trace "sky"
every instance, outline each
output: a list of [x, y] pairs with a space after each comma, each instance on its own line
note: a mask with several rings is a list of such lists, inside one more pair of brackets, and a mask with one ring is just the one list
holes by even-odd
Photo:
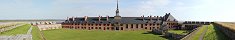
[[[164, 13], [171, 13], [177, 20], [182, 21], [231, 21], [235, 21], [234, 15], [235, 5], [235, 0], [119, 0], [119, 5], [120, 15], [123, 17], [139, 17], [143, 15], [148, 16], [152, 15], [153, 16], [162, 16], [166, 14]], [[115, 15], [116, 5], [116, 0], [0, 0], [0, 20], [13, 19], [65, 19], [68, 17], [82, 17], [86, 16], [93, 17], [98, 17], [99, 15], [104, 17], [108, 15], [109, 16], [113, 16]]]

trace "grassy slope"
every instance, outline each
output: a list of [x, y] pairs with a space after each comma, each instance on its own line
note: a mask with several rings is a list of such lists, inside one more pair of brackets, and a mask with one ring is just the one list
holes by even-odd
[[59, 29], [57, 30], [53, 30], [43, 31], [44, 33], [45, 38], [48, 40], [167, 40], [164, 38], [158, 36], [160, 35], [146, 34], [142, 34], [146, 31], [100, 31], [94, 30], [90, 31], [86, 30], [81, 30], [65, 29]]
[[208, 27], [208, 32], [207, 30], [205, 37], [204, 35], [204, 40], [229, 40], [225, 35], [215, 28], [213, 27], [215, 26], [211, 25]]
[[1, 33], [0, 35], [13, 35], [22, 34], [26, 34], [31, 25], [30, 24], [26, 24], [26, 25], [21, 26], [11, 30]]
[[36, 27], [31, 27], [33, 28], [32, 31], [33, 40], [42, 40], [41, 36], [40, 38], [40, 33], [38, 28]]

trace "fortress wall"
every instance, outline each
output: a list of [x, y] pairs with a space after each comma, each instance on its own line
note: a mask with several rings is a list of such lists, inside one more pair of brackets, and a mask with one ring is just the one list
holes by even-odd
[[228, 37], [232, 39], [235, 39], [235, 29], [230, 28], [233, 27], [235, 28], [235, 26], [224, 23], [216, 22], [217, 23], [213, 23], [214, 27], [220, 31], [221, 31]]

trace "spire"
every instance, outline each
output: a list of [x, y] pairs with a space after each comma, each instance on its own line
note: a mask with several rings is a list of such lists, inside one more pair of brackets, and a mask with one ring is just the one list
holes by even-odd
[[118, 1], [118, 0], [117, 1], [117, 7], [116, 12], [116, 16], [120, 16], [119, 13]]
[[115, 14], [114, 19], [119, 19], [117, 20], [121, 19], [121, 16], [119, 14], [118, 2], [118, 0], [117, 0], [117, 4], [116, 15]]

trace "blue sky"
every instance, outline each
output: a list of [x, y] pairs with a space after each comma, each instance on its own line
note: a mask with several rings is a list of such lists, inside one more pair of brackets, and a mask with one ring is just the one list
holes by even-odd
[[[119, 0], [120, 4], [119, 6], [120, 8], [120, 15], [123, 16], [131, 17], [132, 16], [136, 16], [138, 17], [143, 15], [147, 16], [151, 15], [156, 16], [161, 16], [165, 14], [166, 13], [170, 13], [176, 18], [181, 21], [189, 20], [190, 21], [194, 20], [195, 21], [235, 21], [234, 15], [235, 5], [235, 0]], [[107, 16], [105, 15], [114, 16], [115, 14], [116, 5], [116, 0], [0, 0], [0, 19], [44, 19], [66, 19], [66, 17], [70, 17], [74, 16], [79, 17], [87, 16], [92, 17], [101, 15], [102, 16]]]

